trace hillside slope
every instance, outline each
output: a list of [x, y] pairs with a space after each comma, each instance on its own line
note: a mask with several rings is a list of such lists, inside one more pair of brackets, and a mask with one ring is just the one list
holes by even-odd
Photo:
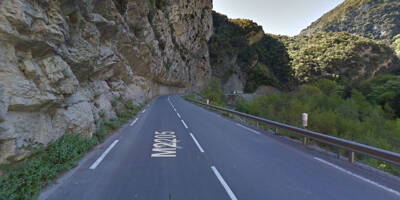
[[389, 46], [361, 36], [345, 33], [318, 33], [310, 35], [302, 35], [290, 38], [282, 36], [282, 40], [288, 50], [291, 60], [290, 64], [294, 72], [295, 79], [301, 83], [308, 82], [322, 78], [327, 78], [340, 81], [344, 84], [355, 84], [379, 74], [386, 73], [395, 73], [400, 67], [400, 62], [393, 51]]
[[178, 1], [166, 0], [137, 0], [133, 1], [119, 0], [42, 0], [38, 1], [24, 0], [0, 1], [0, 163], [11, 162], [22, 159], [28, 152], [24, 147], [31, 146], [44, 145], [66, 134], [78, 133], [89, 138], [96, 128], [95, 122], [115, 118], [118, 102], [141, 103], [148, 99], [158, 95], [199, 89], [207, 82], [211, 74], [207, 41], [212, 33], [212, 0], [182, 0]]
[[307, 35], [319, 32], [346, 32], [361, 35], [374, 40], [384, 40], [390, 43], [393, 38], [400, 33], [400, 1], [396, 0], [345, 0], [344, 2], [329, 12], [313, 23], [307, 28], [300, 33], [303, 35]]

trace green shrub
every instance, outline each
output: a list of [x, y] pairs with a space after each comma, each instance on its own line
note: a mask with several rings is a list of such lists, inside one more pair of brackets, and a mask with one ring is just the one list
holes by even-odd
[[164, 62], [164, 66], [167, 70], [171, 70], [170, 69], [173, 63], [172, 62], [168, 60], [167, 62]]
[[[283, 89], [289, 89], [291, 85], [290, 81], [292, 80], [292, 70], [290, 64], [290, 60], [289, 55], [284, 44], [280, 41], [278, 37], [271, 35], [264, 35], [261, 40], [248, 47], [243, 49], [240, 53], [238, 59], [241, 64], [243, 70], [248, 76], [246, 81], [246, 85], [250, 85], [253, 87], [246, 87], [245, 90], [247, 92], [254, 92], [259, 86], [264, 85], [271, 85], [278, 88]], [[257, 65], [253, 67], [250, 66], [257, 60]]]
[[387, 112], [391, 112], [391, 114], [396, 115], [400, 118], [400, 76], [390, 75], [381, 75], [363, 82], [361, 83], [360, 88], [361, 91], [367, 98], [371, 103], [377, 103], [381, 105]]
[[220, 81], [217, 79], [215, 79], [211, 81], [210, 82], [200, 93], [201, 96], [205, 99], [209, 99], [211, 104], [217, 105], [224, 106], [225, 102], [224, 101], [224, 95]]
[[117, 98], [113, 98], [111, 101], [111, 103], [112, 107], [116, 107], [118, 104], [118, 99]]
[[120, 13], [122, 15], [124, 15], [127, 9], [127, 6], [128, 0], [113, 0], [115, 5], [117, 9]]
[[394, 50], [398, 57], [399, 56], [400, 58], [400, 34], [399, 34], [393, 38], [393, 42], [391, 46], [393, 50]]
[[105, 116], [105, 112], [102, 111], [98, 113], [101, 118], [104, 118]]
[[248, 75], [247, 80], [245, 84], [245, 92], [251, 93], [255, 92], [260, 85], [270, 85], [279, 86], [279, 83], [277, 79], [270, 71], [268, 67], [263, 64], [259, 63], [254, 67], [250, 69], [246, 70], [248, 71]]

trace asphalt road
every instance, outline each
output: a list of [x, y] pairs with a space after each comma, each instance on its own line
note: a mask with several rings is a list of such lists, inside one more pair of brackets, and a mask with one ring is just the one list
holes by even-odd
[[382, 182], [377, 182], [381, 179], [361, 170], [349, 169], [325, 159], [324, 155], [302, 149], [282, 141], [264, 132], [249, 128], [185, 101], [178, 96], [164, 96], [156, 99], [137, 117], [83, 159], [77, 168], [67, 174], [43, 192], [39, 198], [41, 200], [155, 200], [209, 200], [213, 199], [266, 200], [292, 199], [301, 200], [370, 200], [400, 200], [398, 179], [387, 178]]

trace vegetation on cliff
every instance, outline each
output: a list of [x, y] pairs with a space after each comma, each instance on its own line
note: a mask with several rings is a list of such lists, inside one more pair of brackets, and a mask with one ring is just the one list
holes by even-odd
[[390, 43], [393, 37], [400, 33], [400, 24], [398, 23], [400, 19], [400, 1], [396, 0], [345, 0], [343, 3], [323, 16], [306, 29], [302, 31], [302, 34], [310, 34], [318, 32], [346, 32], [360, 35], [377, 40], [384, 40]]
[[392, 72], [400, 66], [399, 60], [395, 55], [392, 49], [384, 44], [356, 35], [345, 33], [318, 33], [310, 35], [304, 35], [293, 37], [281, 37], [289, 53], [291, 59], [290, 64], [294, 72], [295, 79], [302, 83], [324, 78], [329, 78], [335, 80], [340, 80], [341, 83], [349, 84], [370, 78], [380, 73]]
[[[250, 25], [253, 22], [242, 20], [230, 20], [227, 16], [217, 13], [213, 10], [213, 17], [214, 33], [210, 40], [208, 44], [210, 53], [210, 62], [213, 69], [213, 74], [216, 76], [223, 77], [225, 74], [230, 72], [232, 66], [226, 69], [217, 67], [222, 63], [220, 62], [224, 62], [223, 58], [228, 58], [233, 59], [237, 56], [241, 49], [246, 48], [248, 43], [247, 41], [246, 34], [250, 32], [250, 29], [256, 29], [255, 27]], [[257, 27], [257, 31], [261, 30], [261, 27]], [[250, 26], [249, 30], [245, 29]]]
[[400, 58], [400, 34], [399, 34], [393, 38], [393, 42], [391, 46], [396, 53], [398, 57], [399, 56]]
[[238, 58], [240, 63], [241, 69], [247, 73], [247, 80], [245, 86], [245, 92], [254, 92], [259, 86], [264, 85], [271, 85], [278, 88], [283, 89], [290, 89], [290, 82], [292, 78], [292, 70], [290, 64], [290, 60], [289, 55], [285, 47], [284, 43], [280, 41], [278, 37], [271, 35], [264, 35], [259, 41], [244, 49], [240, 53]]
[[[276, 37], [272, 35], [265, 35], [260, 26], [249, 20], [239, 19], [232, 20], [221, 14], [213, 12], [214, 27], [215, 29], [214, 34], [209, 42], [210, 57], [214, 75], [221, 78], [223, 82], [231, 74], [236, 66], [247, 75], [245, 86], [245, 92], [253, 92], [261, 85], [271, 85], [283, 89], [287, 89], [291, 75], [291, 70], [289, 64], [289, 56], [283, 43]], [[232, 60], [237, 62], [230, 63]], [[228, 62], [230, 64], [223, 63]]]

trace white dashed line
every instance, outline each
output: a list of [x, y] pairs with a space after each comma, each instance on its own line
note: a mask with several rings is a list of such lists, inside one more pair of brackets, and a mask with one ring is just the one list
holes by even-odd
[[132, 126], [138, 121], [138, 118], [137, 118], [129, 125]]
[[261, 133], [257, 131], [247, 127], [240, 124], [236, 123], [236, 125], [241, 127], [247, 130], [257, 134], [260, 135], [261, 135]]
[[366, 182], [376, 186], [382, 189], [387, 191], [388, 192], [392, 193], [398, 196], [400, 196], [400, 192], [397, 191], [387, 187], [375, 182], [363, 177], [353, 173], [329, 162], [324, 160], [317, 157], [314, 157], [314, 159], [332, 167], [341, 171], [347, 174], [362, 180]]
[[199, 148], [200, 152], [204, 153], [204, 151], [202, 147], [201, 146], [192, 133], [190, 133], [191, 136], [198, 148]]
[[179, 118], [181, 118], [181, 115], [178, 113], [176, 113]]
[[120, 140], [115, 140], [106, 150], [90, 167], [89, 169], [93, 170], [97, 168], [97, 167], [102, 161], [105, 157], [111, 150], [119, 141]]
[[146, 112], [146, 109], [145, 109], [141, 112], [144, 113]]
[[211, 168], [214, 173], [217, 177], [220, 182], [228, 194], [231, 200], [237, 200], [237, 198], [228, 185], [218, 171], [214, 166], [211, 166]]
[[181, 121], [185, 127], [187, 130], [188, 128], [188, 127], [184, 121], [182, 119]]

